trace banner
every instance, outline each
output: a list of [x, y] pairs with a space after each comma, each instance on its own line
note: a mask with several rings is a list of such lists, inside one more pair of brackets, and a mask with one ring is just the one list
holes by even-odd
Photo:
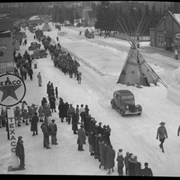
[[17, 168], [19, 163], [18, 164], [18, 159], [16, 155], [16, 143], [17, 139], [16, 141], [15, 130], [15, 125], [14, 112], [12, 108], [8, 108], [7, 110], [8, 116], [8, 124], [9, 128], [10, 142], [11, 155], [12, 165], [13, 168]]

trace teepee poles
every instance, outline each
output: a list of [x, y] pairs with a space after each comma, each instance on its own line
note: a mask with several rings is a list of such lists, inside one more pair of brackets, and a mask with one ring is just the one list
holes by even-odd
[[126, 39], [129, 43], [132, 47], [132, 45], [131, 41], [128, 40], [128, 35], [126, 31], [119, 21], [118, 19], [116, 25], [118, 22], [118, 24], [121, 28], [125, 34], [126, 35]]

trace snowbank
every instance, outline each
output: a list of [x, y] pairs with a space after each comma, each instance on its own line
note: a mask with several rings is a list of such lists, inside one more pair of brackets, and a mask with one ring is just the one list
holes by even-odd
[[173, 80], [171, 84], [170, 82], [170, 85], [168, 89], [167, 90], [167, 98], [172, 101], [178, 104], [180, 104], [180, 67], [176, 69], [173, 74]]

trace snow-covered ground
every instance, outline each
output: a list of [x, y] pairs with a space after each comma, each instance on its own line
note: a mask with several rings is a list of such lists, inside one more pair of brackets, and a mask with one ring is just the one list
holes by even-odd
[[[25, 99], [29, 104], [33, 103], [40, 104], [42, 97], [47, 97], [46, 92], [46, 85], [50, 80], [59, 90], [59, 96], [68, 102], [72, 103], [74, 107], [78, 104], [88, 104], [90, 109], [90, 113], [97, 121], [110, 126], [112, 130], [111, 137], [112, 144], [117, 154], [118, 149], [122, 147], [124, 156], [127, 151], [136, 155], [144, 168], [144, 162], [148, 162], [155, 176], [180, 176], [179, 168], [180, 164], [180, 156], [178, 156], [180, 146], [179, 137], [177, 137], [177, 129], [180, 124], [179, 120], [180, 114], [180, 106], [173, 102], [167, 99], [167, 90], [163, 85], [147, 87], [141, 89], [116, 83], [120, 74], [123, 65], [130, 46], [128, 42], [119, 39], [111, 38], [105, 38], [96, 36], [94, 39], [86, 39], [83, 35], [79, 36], [79, 30], [64, 27], [60, 30], [68, 33], [63, 36], [59, 36], [61, 45], [70, 51], [73, 56], [79, 61], [81, 65], [79, 69], [82, 73], [82, 84], [78, 84], [76, 80], [64, 75], [59, 69], [54, 67], [49, 55], [45, 58], [37, 60], [38, 64], [38, 69], [34, 69], [34, 81], [26, 80], [27, 91]], [[0, 174], [44, 174], [77, 175], [107, 175], [107, 172], [98, 168], [99, 162], [89, 155], [87, 140], [84, 147], [85, 151], [81, 152], [77, 151], [77, 136], [72, 133], [71, 126], [66, 123], [61, 123], [56, 112], [51, 118], [55, 118], [58, 126], [58, 145], [53, 147], [49, 150], [44, 149], [42, 145], [43, 141], [43, 137], [40, 127], [38, 136], [32, 137], [30, 130], [30, 126], [16, 127], [16, 136], [22, 135], [24, 139], [26, 169], [24, 171], [10, 172], [7, 171], [8, 166], [11, 165], [10, 148], [10, 141], [7, 140], [5, 128], [0, 128]], [[147, 45], [142, 45], [141, 52], [147, 61], [151, 66], [168, 85], [173, 78], [173, 71], [179, 66], [179, 62], [175, 61], [171, 56], [167, 56], [162, 50], [161, 53]], [[110, 102], [113, 92], [118, 89], [130, 89], [135, 95], [136, 104], [142, 104], [143, 111], [141, 116], [123, 117], [117, 112], [111, 108]], [[164, 145], [165, 153], [162, 153], [159, 147], [159, 142], [156, 138], [157, 129], [161, 121], [165, 121], [168, 134], [168, 139], [166, 139]], [[28, 45], [22, 46], [20, 51], [23, 52], [33, 40], [33, 34], [26, 30], [28, 38]], [[36, 76], [39, 71], [42, 74], [43, 86], [39, 88]], [[50, 32], [45, 33], [56, 40], [58, 31], [50, 24], [54, 30]], [[115, 166], [115, 172], [111, 175], [117, 175], [117, 162]]]

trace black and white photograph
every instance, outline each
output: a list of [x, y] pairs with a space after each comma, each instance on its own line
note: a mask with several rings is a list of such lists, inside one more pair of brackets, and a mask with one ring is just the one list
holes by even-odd
[[180, 177], [180, 158], [179, 154], [180, 144], [180, 2], [166, 1], [57, 1], [23, 2], [0, 2], [0, 175], [40, 175], [95, 176], [135, 176], [168, 177]]

